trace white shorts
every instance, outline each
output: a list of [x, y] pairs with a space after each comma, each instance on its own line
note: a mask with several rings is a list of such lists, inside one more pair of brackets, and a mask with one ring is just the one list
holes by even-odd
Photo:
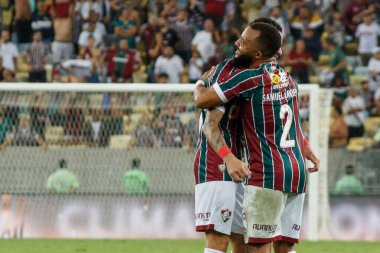
[[243, 222], [245, 230], [245, 243], [267, 243], [280, 240], [298, 244], [299, 239], [304, 199], [305, 194], [287, 193], [280, 191], [253, 186], [250, 185], [245, 187], [243, 210]]
[[244, 187], [242, 183], [238, 183], [226, 181], [214, 181], [195, 185], [195, 224], [197, 232], [212, 230], [228, 235], [232, 233], [243, 234], [244, 231], [242, 215], [243, 198], [244, 192]]

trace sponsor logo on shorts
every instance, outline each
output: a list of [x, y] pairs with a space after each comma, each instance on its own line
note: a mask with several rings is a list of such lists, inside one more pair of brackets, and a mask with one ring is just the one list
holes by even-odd
[[199, 219], [203, 221], [207, 221], [209, 220], [211, 216], [211, 212], [206, 212], [204, 213], [196, 213], [195, 215], [195, 219], [197, 220]]
[[266, 231], [270, 233], [274, 233], [276, 231], [277, 227], [277, 225], [273, 225], [257, 224], [253, 224], [253, 230], [259, 230]]
[[299, 231], [301, 227], [300, 225], [294, 224], [292, 228], [294, 230]]
[[232, 213], [231, 211], [227, 209], [223, 209], [222, 211], [221, 209], [221, 216], [223, 221], [226, 222], [230, 219]]

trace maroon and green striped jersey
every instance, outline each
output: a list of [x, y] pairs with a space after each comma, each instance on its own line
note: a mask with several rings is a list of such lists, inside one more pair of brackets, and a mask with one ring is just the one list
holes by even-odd
[[[231, 177], [230, 177], [226, 168], [225, 168], [223, 173], [219, 168], [221, 166], [225, 166], [224, 162], [213, 148], [206, 138], [202, 130], [202, 126], [206, 118], [207, 110], [203, 109], [202, 108], [200, 118], [200, 124], [198, 140], [196, 148], [196, 155], [194, 163], [194, 172], [196, 184], [212, 181], [232, 181]], [[225, 112], [219, 124], [219, 127], [222, 132], [227, 145], [231, 150], [233, 154], [239, 158], [241, 158], [241, 148], [242, 144], [241, 137], [240, 107], [236, 103], [238, 99], [233, 99], [224, 105]], [[210, 72], [205, 82], [205, 86], [208, 87], [215, 83], [225, 79], [230, 73], [232, 65], [232, 60], [226, 60], [219, 64], [214, 70]]]
[[224, 79], [220, 78], [213, 86], [221, 100], [225, 103], [238, 96], [241, 106], [243, 131], [249, 164], [252, 175], [247, 183], [251, 185], [288, 192], [300, 193], [305, 191], [306, 184], [305, 161], [303, 135], [300, 122], [298, 103], [298, 86], [287, 72], [277, 65], [273, 64], [263, 64], [256, 69], [236, 69]]

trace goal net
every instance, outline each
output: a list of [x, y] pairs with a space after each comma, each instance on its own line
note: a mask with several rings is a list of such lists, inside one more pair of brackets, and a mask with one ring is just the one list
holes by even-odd
[[[2, 237], [53, 238], [199, 238], [203, 236], [194, 232], [193, 192], [194, 188], [193, 162], [198, 130], [198, 114], [193, 101], [193, 85], [149, 84], [58, 84], [2, 83], [0, 87], [0, 182], [1, 200], [0, 229]], [[327, 189], [327, 146], [328, 112], [331, 96], [314, 85], [300, 86], [300, 100], [302, 104], [303, 125], [312, 145], [322, 162], [320, 173], [309, 177], [309, 190], [303, 238], [318, 239], [326, 236], [329, 213]]]

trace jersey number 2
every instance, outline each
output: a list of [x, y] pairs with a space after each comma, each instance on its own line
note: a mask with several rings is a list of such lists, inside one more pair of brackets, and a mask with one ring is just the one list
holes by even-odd
[[280, 113], [280, 118], [283, 119], [285, 118], [286, 112], [287, 114], [286, 121], [285, 125], [283, 129], [283, 132], [281, 136], [280, 145], [281, 148], [290, 148], [295, 146], [295, 141], [293, 140], [287, 140], [287, 136], [288, 136], [293, 119], [293, 114], [292, 110], [289, 105], [285, 104], [281, 106]]

